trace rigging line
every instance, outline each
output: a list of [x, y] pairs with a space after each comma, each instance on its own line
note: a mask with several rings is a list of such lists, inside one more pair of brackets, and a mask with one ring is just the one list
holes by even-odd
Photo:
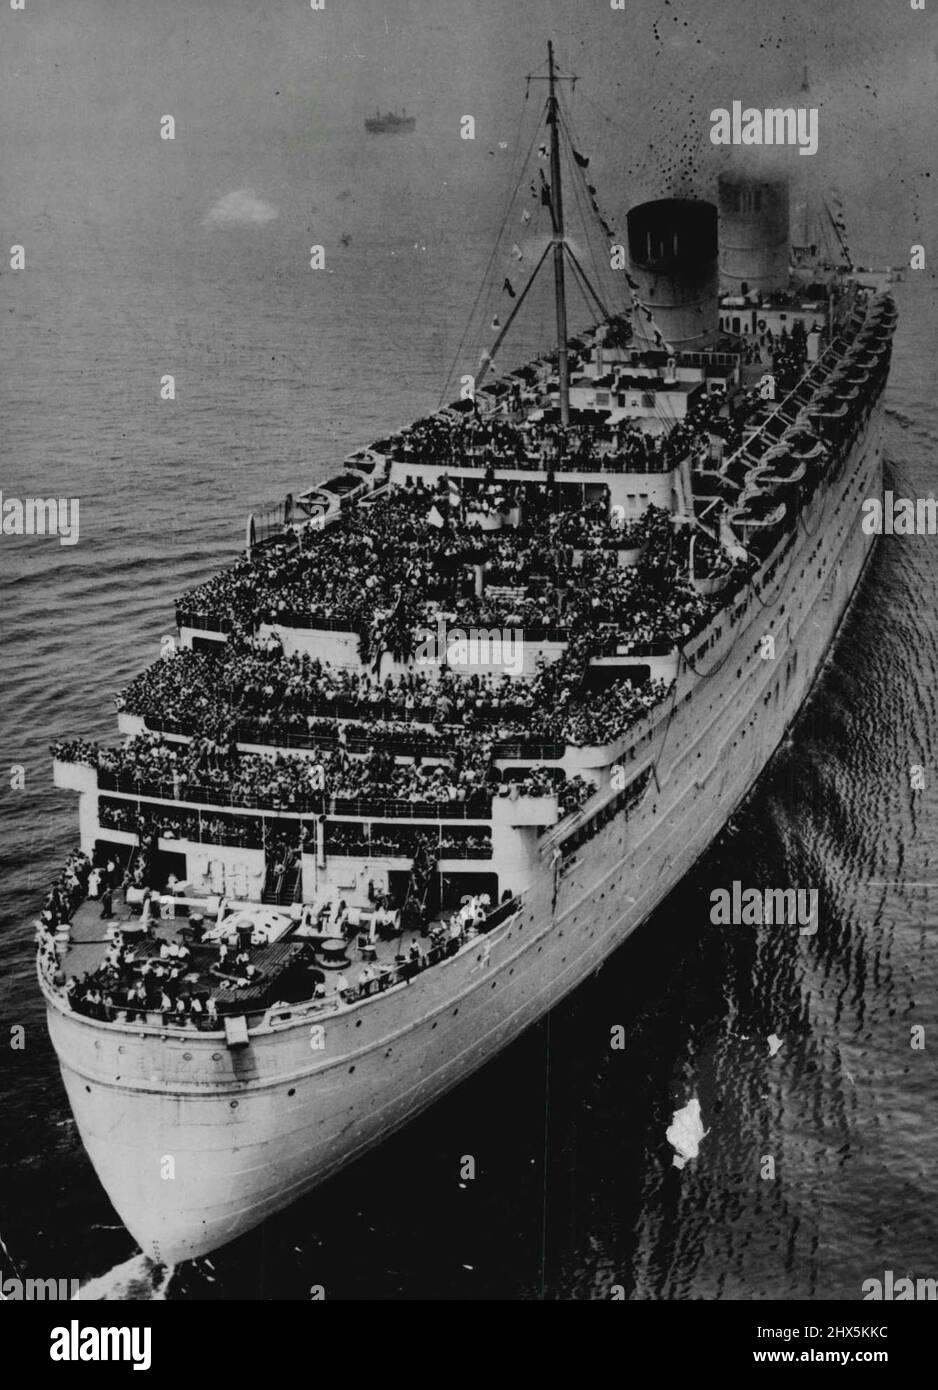
[[[590, 224], [591, 220], [583, 204], [583, 198], [588, 195], [584, 189], [582, 193], [578, 185], [578, 180], [574, 178], [572, 185], [575, 199], [584, 228], [584, 241], [592, 266], [597, 283], [602, 284], [602, 279], [590, 235]], [[610, 312], [591, 285], [592, 292], [595, 298], [600, 304], [604, 318], [611, 318]], [[568, 166], [572, 165], [575, 170], [575, 161], [571, 161], [568, 156]], [[572, 248], [568, 245], [566, 249], [574, 256]], [[580, 265], [580, 271], [585, 276], [585, 269]]]
[[[603, 223], [608, 221], [611, 227], [613, 219], [609, 220], [595, 205], [587, 184], [586, 172], [573, 162], [576, 178], [573, 183], [575, 191], [577, 178], [583, 186], [583, 196], [587, 198], [594, 212], [593, 223], [598, 222], [603, 235], [604, 251], [607, 237]], [[625, 317], [629, 319], [643, 311], [648, 312], [648, 308], [629, 284], [626, 276], [626, 288], [621, 297], [621, 308], [619, 312]], [[591, 258], [598, 281], [603, 282], [603, 276], [599, 271], [592, 243], [587, 239]], [[571, 139], [572, 120], [569, 128], [565, 131], [569, 143]], [[649, 319], [654, 329], [658, 329], [657, 323], [651, 315]], [[584, 216], [584, 222], [589, 226], [591, 220]], [[579, 142], [574, 130], [572, 138]], [[617, 287], [620, 282], [616, 280]]]
[[593, 287], [571, 247], [567, 244], [564, 249], [571, 260], [575, 273], [579, 275], [585, 289], [583, 293], [591, 295], [604, 321], [610, 319], [612, 315]]
[[[591, 224], [595, 230], [602, 231], [603, 248], [605, 253], [607, 239], [602, 224], [603, 219], [590, 193], [585, 169], [579, 166], [572, 154], [568, 152], [568, 165], [572, 168], [574, 176], [573, 187], [586, 232], [586, 242], [597, 283], [602, 284], [603, 278], [589, 232]], [[563, 130], [570, 152], [581, 144], [571, 121], [564, 110]], [[583, 211], [583, 200], [586, 200], [592, 216]]]
[[827, 199], [822, 197], [822, 204], [841, 250], [842, 254], [846, 257], [849, 267], [852, 268], [852, 257], [845, 239], [840, 230], [834, 218], [829, 205]]
[[[488, 293], [485, 300], [483, 316], [477, 320], [479, 341], [486, 330], [485, 325], [489, 323], [493, 307], [497, 311], [500, 302], [498, 297], [502, 284], [497, 288], [492, 280], [488, 285]], [[536, 125], [522, 168], [517, 187], [531, 174], [531, 154], [535, 142], [543, 132], [543, 123], [541, 119]], [[536, 211], [528, 226], [527, 236], [535, 242], [539, 239], [545, 206], [540, 196], [537, 201]], [[494, 357], [495, 346], [499, 346], [504, 337], [503, 333], [490, 350], [483, 345], [483, 353], [487, 353], [489, 357]], [[495, 253], [503, 253], [500, 231]], [[543, 337], [535, 335], [534, 342], [539, 345]], [[509, 213], [517, 204], [516, 198], [509, 209]], [[512, 311], [511, 318], [515, 317]]]
[[477, 332], [481, 333], [481, 321], [476, 318], [478, 309], [484, 293], [488, 304], [492, 294], [491, 276], [493, 265], [502, 248], [502, 241], [509, 217], [516, 202], [518, 190], [530, 157], [530, 153], [538, 134], [539, 126], [535, 126], [535, 130], [528, 150], [522, 163], [520, 173], [510, 198], [500, 227], [496, 237], [461, 339], [456, 353], [448, 371], [440, 398], [441, 405], [446, 394], [455, 369], [460, 357], [471, 334]]
[[533, 283], [551, 248], [552, 243], [548, 242], [528, 280], [517, 300], [505, 324], [500, 331], [490, 350], [487, 351], [486, 360], [476, 376], [476, 388], [479, 386], [490, 368], [495, 355], [523, 304]]
[[[611, 317], [610, 311], [589, 280], [569, 241], [565, 241], [564, 249], [585, 282], [597, 305], [604, 320]], [[584, 210], [575, 179], [572, 184], [574, 196], [584, 229], [584, 241], [595, 267], [595, 261], [589, 237], [589, 219]], [[601, 277], [597, 274], [597, 279], [601, 284]], [[588, 295], [584, 292], [584, 297], [588, 300]]]
[[687, 653], [686, 647], [681, 648], [681, 654], [688, 668], [701, 680], [706, 680], [719, 672], [729, 658], [733, 649], [731, 644], [725, 651], [722, 657], [707, 671], [700, 671]]
[[[680, 675], [680, 662], [678, 670], [675, 674], [672, 689], [671, 705], [668, 715], [660, 746], [651, 764], [649, 781], [641, 798], [643, 802], [647, 796], [652, 778], [659, 795], [661, 791], [661, 785], [657, 774], [657, 770], [662, 758], [676, 707], [678, 686]], [[679, 650], [679, 654], [683, 657], [683, 652]]]
[[[496, 240], [495, 251], [498, 252], [507, 221], [515, 205], [519, 189], [523, 180], [528, 176], [528, 170], [534, 145], [539, 136], [543, 134], [543, 128], [547, 113], [547, 105], [545, 100], [545, 104], [538, 119], [534, 125], [532, 136], [518, 169], [518, 174], [504, 218]], [[540, 211], [540, 202], [537, 209]]]
[[[723, 666], [729, 658], [734, 648], [731, 642], [723, 655], [710, 669], [704, 672], [700, 671], [690, 657], [687, 651], [687, 644], [694, 639], [694, 633], [687, 638], [684, 646], [679, 649], [687, 667], [701, 680], [705, 680], [716, 674]], [[729, 604], [721, 611], [728, 612]], [[716, 613], [712, 616], [717, 617]]]
[[814, 530], [810, 531], [804, 519], [804, 513], [803, 508], [799, 508], [798, 519], [806, 536], [810, 539], [814, 539], [817, 535], [821, 528], [823, 523], [823, 516], [818, 522]]
[[755, 596], [764, 611], [769, 611], [775, 608], [785, 589], [785, 583], [792, 572], [796, 549], [794, 542], [794, 536], [790, 547], [788, 564], [774, 598], [770, 601], [765, 601], [754, 582], [754, 573], [749, 576], [748, 587]]
[[[591, 312], [588, 294], [579, 274], [579, 267], [575, 262], [571, 262], [571, 269], [573, 273], [572, 283], [580, 292], [583, 297], [587, 307], [587, 313]], [[569, 252], [569, 248], [565, 241], [563, 245], [564, 254]]]
[[[444, 381], [439, 400], [440, 407], [442, 405], [457, 365], [472, 327], [478, 306], [490, 277], [492, 267], [499, 252], [503, 235], [511, 212], [535, 142], [540, 132], [541, 120], [536, 123], [529, 146], [520, 167], [519, 174], [508, 200], [499, 230], [494, 241], [489, 258], [469, 314], [463, 334]], [[519, 124], [519, 135], [523, 119], [524, 108], [522, 108], [522, 120]], [[546, 103], [543, 111], [546, 115]]]

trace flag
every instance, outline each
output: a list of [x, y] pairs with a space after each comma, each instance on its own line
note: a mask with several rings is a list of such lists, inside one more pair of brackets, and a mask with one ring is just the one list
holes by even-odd
[[549, 151], [547, 143], [542, 143], [538, 148], [538, 156], [543, 159], [547, 159]]
[[523, 254], [521, 249], [516, 242], [511, 248], [511, 253], [512, 258], [519, 261], [523, 259]]
[[490, 326], [492, 330], [498, 330], [501, 326], [500, 321], [498, 315], [495, 315], [493, 318]]
[[584, 156], [571, 146], [573, 156], [578, 166], [582, 168], [587, 168], [590, 161], [588, 157]]
[[[527, 224], [531, 220], [531, 216], [530, 212], [526, 209], [524, 209], [521, 214], [521, 219], [522, 224]], [[533, 190], [533, 184], [532, 187]]]
[[508, 293], [509, 297], [513, 299], [516, 297], [516, 293], [508, 277], [505, 277], [503, 284], [503, 289]]
[[452, 480], [448, 480], [448, 497], [449, 505], [453, 508], [458, 508], [461, 504], [462, 499], [461, 494], [456, 485]]
[[442, 528], [445, 524], [443, 516], [434, 503], [427, 515], [426, 519], [429, 524], [437, 528]]

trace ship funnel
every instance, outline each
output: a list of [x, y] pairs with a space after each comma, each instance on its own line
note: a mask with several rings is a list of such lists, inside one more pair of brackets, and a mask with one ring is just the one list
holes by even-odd
[[640, 204], [629, 211], [627, 219], [631, 272], [639, 287], [638, 294], [655, 321], [651, 323], [641, 309], [635, 314], [635, 336], [655, 343], [654, 330], [656, 326], [665, 341], [677, 349], [706, 346], [718, 333], [718, 255], [716, 207], [707, 202], [688, 199], [663, 199]]
[[724, 294], [742, 296], [786, 288], [789, 279], [790, 237], [789, 185], [787, 179], [721, 174], [718, 180], [720, 261], [721, 286]]

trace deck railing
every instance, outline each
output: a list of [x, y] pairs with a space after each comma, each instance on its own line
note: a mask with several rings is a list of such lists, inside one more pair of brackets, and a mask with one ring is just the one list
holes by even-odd
[[98, 770], [98, 790], [161, 801], [218, 807], [236, 807], [248, 810], [271, 810], [286, 815], [323, 815], [382, 818], [447, 819], [488, 819], [491, 814], [491, 795], [473, 794], [464, 799], [441, 802], [417, 801], [395, 798], [339, 798], [317, 793], [289, 795], [257, 791], [233, 792], [181, 782], [157, 782], [102, 770]]
[[657, 475], [668, 473], [678, 467], [678, 460], [614, 460], [611, 455], [601, 455], [586, 459], [571, 457], [556, 457], [543, 459], [539, 456], [505, 457], [494, 456], [484, 451], [468, 451], [457, 456], [410, 455], [400, 454], [393, 457], [391, 463], [403, 468], [438, 467], [445, 469], [484, 469], [490, 466], [498, 473], [515, 471], [562, 474]]
[[[399, 961], [382, 967], [365, 985], [351, 985], [341, 995], [269, 1006], [244, 1015], [249, 1029], [302, 1019], [354, 1006], [399, 985], [408, 984], [417, 976], [445, 959], [453, 956], [477, 937], [489, 934], [516, 912], [520, 905], [520, 898], [515, 897], [494, 907], [479, 925], [464, 928], [461, 934], [427, 948], [419, 959]], [[145, 1026], [157, 1031], [172, 1029], [184, 1034], [194, 1032], [220, 1034], [224, 1027], [224, 1018], [234, 1015], [229, 1009], [212, 1019], [207, 1013], [181, 1015], [178, 1010], [162, 1011], [127, 1002], [109, 1006], [102, 1004], [80, 1007], [71, 1001], [64, 987], [56, 982], [53, 971], [45, 966], [41, 955], [39, 969], [45, 991], [74, 1012], [101, 1022]]]

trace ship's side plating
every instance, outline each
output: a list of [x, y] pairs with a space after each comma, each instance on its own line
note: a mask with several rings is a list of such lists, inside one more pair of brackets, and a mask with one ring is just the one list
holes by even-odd
[[[301, 1010], [251, 1034], [248, 1047], [228, 1049], [218, 1036], [159, 1032], [91, 1021], [49, 995], [49, 1027], [83, 1142], [120, 1215], [148, 1253], [172, 1263], [213, 1249], [281, 1209], [399, 1126], [490, 1058], [591, 973], [642, 922], [701, 854], [750, 789], [805, 698], [848, 606], [873, 542], [859, 525], [860, 501], [882, 491], [881, 401], [875, 407], [837, 476], [819, 491], [743, 593], [691, 642], [673, 695], [635, 733], [628, 777], [654, 769], [640, 800], [570, 852], [563, 845], [572, 832], [563, 825], [543, 837], [543, 872], [514, 915], [486, 937], [471, 941], [450, 961], [385, 994], [330, 1015], [304, 1017]], [[761, 637], [775, 637], [775, 658], [763, 659]]]

